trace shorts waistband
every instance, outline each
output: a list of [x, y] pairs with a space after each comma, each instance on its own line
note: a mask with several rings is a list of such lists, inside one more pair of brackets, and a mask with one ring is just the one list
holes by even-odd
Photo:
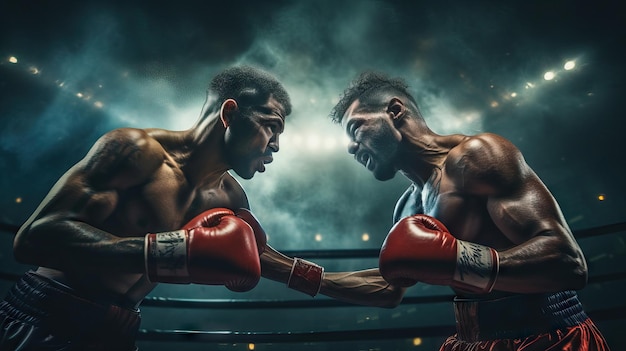
[[563, 291], [551, 294], [537, 294], [515, 295], [493, 300], [471, 300], [455, 299], [454, 305], [458, 338], [467, 341], [473, 341], [522, 338], [559, 329], [578, 325], [584, 322], [588, 317], [584, 311], [575, 291]]

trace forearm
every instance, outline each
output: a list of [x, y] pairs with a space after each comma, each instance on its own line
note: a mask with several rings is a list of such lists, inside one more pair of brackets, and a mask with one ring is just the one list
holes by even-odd
[[558, 291], [572, 289], [576, 290], [584, 287], [587, 280], [587, 267], [581, 252], [557, 237], [547, 236], [537, 236], [522, 245], [500, 252], [500, 271], [494, 289], [504, 291], [523, 293], [534, 293]]
[[294, 259], [287, 256], [277, 251], [269, 245], [267, 245], [261, 257], [262, 276], [271, 280], [286, 284], [289, 278], [291, 270], [293, 265]]
[[[377, 269], [369, 269], [352, 272], [325, 272], [322, 277], [319, 293], [343, 301], [356, 304], [381, 307], [396, 307], [400, 302], [404, 293], [404, 289], [390, 285], [383, 279]], [[261, 257], [262, 269], [262, 275], [267, 278], [275, 281], [287, 284], [292, 273], [292, 269], [294, 264], [294, 259], [284, 255], [267, 245], [266, 250]]]
[[65, 271], [87, 270], [96, 272], [101, 270], [109, 272], [114, 271], [129, 273], [141, 273], [145, 271], [144, 254], [144, 237], [137, 237], [121, 238], [93, 227], [83, 222], [66, 220], [58, 221], [42, 221], [34, 223], [16, 237], [14, 248], [14, 253], [17, 260], [23, 263], [52, 268]]
[[384, 280], [377, 269], [372, 269], [350, 272], [332, 272], [326, 273], [320, 289], [321, 294], [343, 301], [355, 304], [379, 307], [390, 308], [396, 307], [401, 301], [403, 297], [405, 289], [390, 284]]

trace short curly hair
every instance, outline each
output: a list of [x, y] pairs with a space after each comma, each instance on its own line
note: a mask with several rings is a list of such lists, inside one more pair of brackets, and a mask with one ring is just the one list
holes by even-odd
[[385, 74], [379, 72], [369, 71], [365, 71], [353, 80], [349, 86], [342, 94], [339, 101], [331, 111], [329, 116], [333, 122], [340, 124], [346, 111], [353, 102], [358, 99], [364, 102], [369, 99], [376, 97], [382, 92], [392, 91], [403, 95], [409, 98], [412, 102], [416, 104], [414, 99], [408, 91], [408, 85], [402, 78], [392, 78]]
[[218, 74], [211, 80], [207, 93], [217, 95], [217, 104], [221, 105], [226, 100], [231, 98], [236, 100], [241, 107], [245, 108], [265, 103], [271, 95], [285, 108], [285, 114], [290, 115], [292, 107], [289, 95], [281, 83], [273, 76], [269, 73], [255, 67], [243, 65], [228, 68]]

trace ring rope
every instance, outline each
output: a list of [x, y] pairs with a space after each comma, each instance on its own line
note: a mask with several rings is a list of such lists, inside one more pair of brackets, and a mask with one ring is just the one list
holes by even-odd
[[[247, 343], [284, 343], [321, 342], [351, 341], [393, 339], [398, 339], [420, 337], [443, 337], [453, 334], [456, 330], [454, 325], [442, 325], [440, 326], [431, 326], [396, 328], [331, 331], [281, 332], [252, 332], [230, 331], [203, 331], [187, 330], [141, 329], [138, 336], [138, 340], [149, 341], [184, 342]], [[619, 319], [623, 319], [626, 314], [626, 307], [590, 311], [587, 314], [596, 321]]]
[[[137, 340], [174, 342], [178, 341], [193, 342], [259, 343], [288, 343], [388, 339], [400, 339], [404, 338], [445, 336], [454, 333], [455, 327], [450, 325], [437, 326], [412, 327], [404, 328], [354, 330], [336, 331], [276, 332], [206, 331], [184, 330], [140, 329]], [[141, 304], [147, 307], [248, 309], [271, 308], [347, 307], [360, 305], [347, 303], [332, 299], [300, 300], [242, 300], [220, 299], [191, 299], [152, 297], [147, 297]], [[379, 253], [378, 249], [348, 249], [344, 250], [300, 250], [284, 251], [286, 255], [308, 258], [375, 258]], [[578, 239], [613, 233], [626, 230], [626, 221], [587, 229], [574, 231], [574, 236]], [[596, 321], [606, 320], [623, 319], [626, 314], [626, 306], [607, 309], [593, 310], [586, 313]], [[452, 300], [453, 295], [436, 295], [432, 296], [405, 297], [400, 304], [414, 304], [448, 302]], [[626, 279], [626, 271], [589, 277], [588, 283], [592, 284]], [[16, 234], [20, 227], [0, 221], [0, 231]], [[0, 280], [17, 281], [22, 275], [4, 272], [0, 272]]]

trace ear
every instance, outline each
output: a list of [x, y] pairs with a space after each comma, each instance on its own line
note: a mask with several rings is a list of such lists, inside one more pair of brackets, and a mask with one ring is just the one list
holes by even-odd
[[228, 128], [232, 121], [238, 111], [238, 105], [235, 99], [227, 99], [222, 103], [220, 111], [220, 118], [224, 127], [224, 128]]
[[400, 120], [406, 113], [406, 108], [402, 100], [396, 97], [394, 97], [390, 99], [390, 100], [387, 107], [387, 111], [386, 111], [394, 122]]

